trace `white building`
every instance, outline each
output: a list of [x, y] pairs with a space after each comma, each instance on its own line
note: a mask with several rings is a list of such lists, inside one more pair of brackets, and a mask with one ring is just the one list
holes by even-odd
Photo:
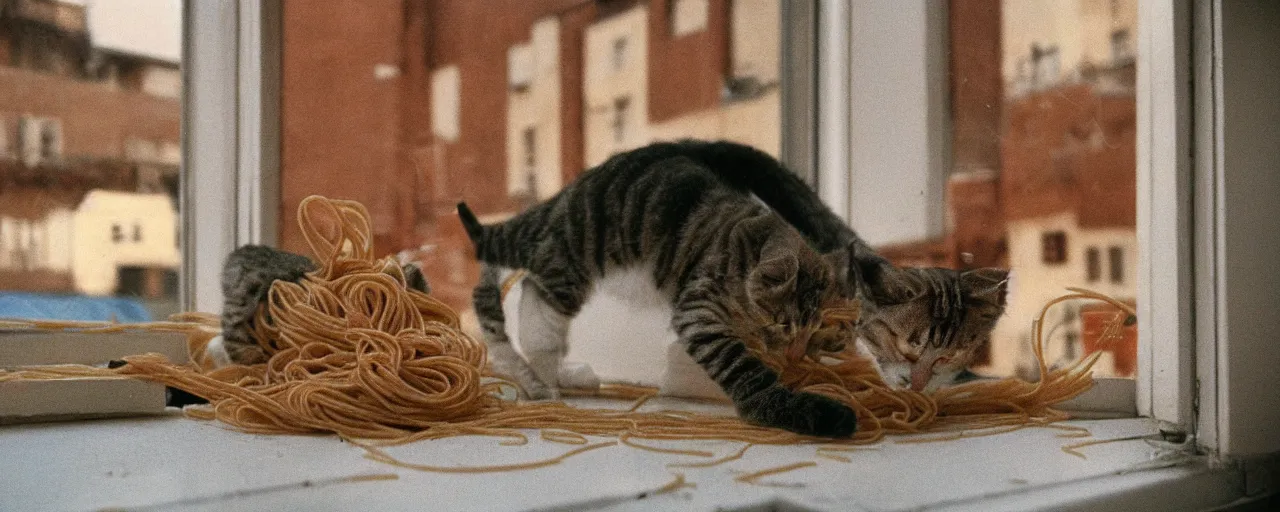
[[176, 207], [167, 195], [94, 190], [87, 194], [72, 216], [69, 230], [49, 233], [52, 238], [65, 238], [50, 245], [64, 244], [71, 247], [70, 266], [77, 292], [91, 295], [112, 295], [122, 286], [146, 286], [141, 283], [123, 283], [122, 279], [155, 279], [155, 275], [166, 270], [177, 271], [181, 258], [177, 235], [178, 219]]

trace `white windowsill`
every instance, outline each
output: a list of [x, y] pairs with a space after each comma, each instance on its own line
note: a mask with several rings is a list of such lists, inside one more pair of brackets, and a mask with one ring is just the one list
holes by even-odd
[[[8, 510], [132, 508], [143, 507], [165, 510], [398, 510], [403, 509], [468, 510], [590, 509], [621, 510], [919, 510], [1018, 510], [1080, 508], [1107, 510], [1210, 508], [1239, 498], [1239, 479], [1233, 470], [1211, 470], [1199, 459], [1177, 467], [1125, 472], [1149, 462], [1158, 450], [1144, 441], [1127, 441], [1083, 448], [1087, 461], [1064, 453], [1059, 447], [1080, 440], [1056, 438], [1060, 430], [1030, 429], [995, 436], [927, 444], [895, 444], [892, 439], [871, 450], [849, 453], [852, 464], [816, 457], [812, 446], [755, 447], [741, 460], [706, 469], [681, 469], [696, 488], [639, 500], [635, 497], [660, 487], [673, 479], [666, 463], [704, 459], [647, 452], [624, 446], [608, 447], [574, 457], [557, 466], [518, 472], [470, 475], [422, 473], [365, 460], [360, 449], [326, 436], [261, 436], [238, 433], [212, 423], [173, 417], [0, 427], [0, 474], [7, 474], [4, 495]], [[562, 453], [573, 447], [534, 440], [524, 447], [498, 446], [498, 439], [477, 437], [422, 442], [390, 450], [406, 461], [443, 465], [475, 465], [529, 461]], [[1090, 429], [1098, 440], [1156, 433], [1156, 424], [1146, 418], [1072, 422]], [[753, 471], [800, 461], [816, 461], [818, 466], [763, 479], [770, 482], [799, 483], [804, 487], [763, 487], [734, 482], [734, 471]], [[740, 444], [724, 442], [682, 442], [679, 447], [711, 450], [719, 456], [734, 452]], [[399, 480], [325, 484], [326, 480], [357, 475], [398, 473]], [[679, 407], [680, 402], [654, 401], [652, 407]]]

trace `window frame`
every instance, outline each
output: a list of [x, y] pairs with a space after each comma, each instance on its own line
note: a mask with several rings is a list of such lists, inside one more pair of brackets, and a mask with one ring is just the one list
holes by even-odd
[[[1255, 339], [1227, 335], [1259, 330], [1269, 317], [1243, 300], [1276, 288], [1276, 271], [1252, 280], [1225, 275], [1229, 263], [1263, 259], [1262, 249], [1244, 246], [1230, 223], [1257, 218], [1237, 205], [1270, 189], [1248, 190], [1248, 183], [1225, 180], [1225, 166], [1245, 162], [1257, 169], [1261, 162], [1225, 143], [1229, 134], [1266, 128], [1258, 119], [1227, 119], [1228, 107], [1240, 107], [1260, 85], [1276, 86], [1242, 70], [1248, 63], [1223, 57], [1239, 48], [1260, 22], [1217, 0], [1138, 0], [1138, 54], [1138, 227], [1139, 377], [1135, 383], [1099, 381], [1094, 394], [1109, 400], [1127, 392], [1135, 397], [1137, 412], [1193, 433], [1202, 449], [1228, 455], [1280, 450], [1276, 444], [1235, 437], [1267, 423], [1280, 424], [1280, 405], [1232, 416], [1228, 406], [1246, 400], [1262, 363], [1280, 357], [1280, 345], [1260, 346]], [[185, 0], [183, 153], [184, 307], [217, 313], [222, 307], [217, 278], [223, 256], [241, 243], [275, 243], [278, 211], [281, 5], [271, 0], [216, 2]], [[850, 16], [865, 0], [849, 2], [782, 2], [782, 158], [816, 186], [819, 195], [847, 220], [850, 194], [850, 71], [860, 64], [850, 60]], [[914, 146], [936, 153], [949, 137], [933, 138], [934, 143]], [[940, 124], [919, 136], [929, 136], [950, 128]], [[1254, 226], [1279, 231], [1280, 226]]]
[[282, 3], [270, 0], [238, 0], [234, 2], [183, 1], [183, 87], [181, 199], [183, 230], [183, 272], [179, 290], [185, 310], [218, 313], [222, 308], [220, 276], [224, 256], [243, 244], [273, 245], [277, 242], [280, 186], [280, 76], [282, 25]]
[[1092, 284], [1100, 281], [1102, 274], [1102, 266], [1100, 249], [1096, 246], [1088, 246], [1085, 251], [1086, 273], [1086, 281]]
[[[1100, 379], [1088, 398], [1067, 405], [1102, 415], [1136, 413], [1170, 423], [1174, 429], [1192, 431], [1192, 301], [1191, 234], [1190, 159], [1177, 149], [1188, 147], [1191, 116], [1188, 75], [1192, 59], [1190, 2], [1214, 0], [1177, 0], [1171, 3], [1138, 0], [1137, 166], [1139, 347], [1138, 376], [1134, 379]], [[876, 93], [850, 87], [851, 70], [884, 69], [887, 65], [901, 68], [881, 72], [895, 76], [917, 74], [920, 68], [930, 70], [945, 57], [946, 37], [925, 38], [923, 57], [919, 59], [867, 59], [867, 52], [852, 52], [851, 33], [855, 17], [876, 12], [874, 0], [853, 0], [849, 2], [821, 2], [817, 17], [817, 146], [812, 153], [817, 168], [815, 184], [820, 197], [847, 222], [851, 220], [851, 195], [858, 189], [874, 190], [877, 183], [902, 187], [901, 173], [857, 174], [850, 154], [862, 147], [883, 143], [876, 140], [854, 140], [859, 134], [892, 133], [874, 116], [858, 117], [863, 130], [851, 131], [854, 96]], [[950, 163], [936, 155], [950, 153], [950, 123], [932, 118], [924, 130], [907, 133], [908, 140], [898, 140], [893, 145], [899, 153], [915, 152], [915, 161], [929, 162], [938, 177]], [[934, 12], [905, 21], [913, 26], [898, 28], [945, 34], [935, 26], [940, 15], [945, 24], [947, 10], [930, 3]], [[930, 105], [949, 105], [946, 87], [929, 87], [927, 92]], [[926, 188], [925, 196], [942, 205], [941, 190]], [[943, 211], [939, 207], [926, 222], [943, 225]], [[863, 96], [862, 103], [877, 103], [883, 98]]]
[[1064, 265], [1070, 261], [1069, 250], [1069, 243], [1066, 232], [1059, 230], [1052, 230], [1041, 233], [1041, 263], [1048, 265]]
[[[1280, 423], [1280, 398], [1266, 393], [1269, 407], [1249, 406], [1268, 371], [1264, 361], [1280, 360], [1280, 345], [1259, 342], [1279, 285], [1274, 268], [1246, 278], [1228, 279], [1233, 265], [1272, 260], [1261, 245], [1248, 243], [1231, 229], [1244, 224], [1273, 236], [1278, 227], [1259, 216], [1274, 215], [1274, 203], [1262, 199], [1276, 187], [1261, 176], [1263, 168], [1278, 165], [1273, 156], [1251, 154], [1249, 144], [1228, 145], [1228, 137], [1274, 130], [1258, 116], [1248, 117], [1247, 104], [1280, 85], [1255, 68], [1245, 49], [1278, 31], [1280, 16], [1245, 2], [1224, 7], [1223, 0], [1138, 0], [1138, 28], [1134, 41], [1137, 52], [1137, 275], [1139, 316], [1138, 377], [1132, 382], [1101, 378], [1092, 393], [1099, 396], [1093, 408], [1122, 409], [1127, 400], [1139, 415], [1162, 421], [1169, 430], [1191, 433], [1201, 450], [1226, 458], [1280, 452], [1280, 439], [1269, 441], [1251, 433]], [[848, 42], [849, 13], [870, 0], [823, 3], [818, 13], [816, 121], [817, 144], [807, 156], [817, 165], [814, 183], [821, 197], [842, 216], [848, 211], [850, 165], [844, 150], [850, 135], [848, 69], [867, 69], [870, 63], [853, 61]], [[1232, 162], [1248, 176], [1227, 181], [1225, 169]], [[1233, 402], [1250, 411], [1232, 415]], [[1251, 196], [1255, 212], [1240, 206]], [[1228, 118], [1232, 105], [1240, 110]], [[1259, 10], [1271, 16], [1259, 20]]]

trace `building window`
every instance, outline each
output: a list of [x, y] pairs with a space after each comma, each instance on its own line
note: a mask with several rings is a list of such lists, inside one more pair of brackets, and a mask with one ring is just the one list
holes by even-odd
[[515, 91], [526, 91], [531, 85], [535, 67], [533, 48], [529, 43], [511, 46], [508, 50], [508, 71], [509, 87]]
[[56, 138], [55, 129], [50, 123], [45, 123], [42, 127], [40, 137], [40, 155], [43, 160], [49, 160], [56, 157]]
[[1133, 56], [1132, 42], [1130, 32], [1126, 29], [1115, 30], [1111, 35], [1111, 58], [1114, 63], [1123, 63], [1131, 61]]
[[613, 71], [620, 71], [627, 65], [627, 56], [628, 42], [626, 37], [619, 37], [613, 41], [611, 56], [611, 63]]
[[629, 115], [630, 105], [630, 99], [626, 97], [615, 99], [612, 125], [615, 144], [623, 144], [627, 139], [627, 119]]
[[528, 127], [523, 132], [523, 144], [525, 172], [526, 178], [528, 182], [528, 193], [530, 197], [534, 198], [538, 197], [536, 178], [537, 172], [537, 152], [536, 129], [533, 127]]
[[1123, 252], [1123, 248], [1116, 246], [1109, 247], [1110, 278], [1111, 282], [1118, 284], [1123, 283], [1124, 277], [1124, 271], [1123, 267], [1124, 263]]
[[670, 29], [673, 36], [678, 37], [706, 30], [708, 24], [709, 4], [708, 0], [673, 0], [669, 5], [669, 13]]
[[1065, 233], [1060, 231], [1045, 233], [1042, 238], [1043, 258], [1043, 262], [1047, 264], [1061, 264], [1066, 262], [1067, 258], [1067, 242]]
[[123, 228], [117, 223], [113, 223], [111, 227], [111, 238], [112, 242], [117, 244], [123, 242], [125, 237], [124, 238]]
[[1061, 56], [1057, 46], [1050, 46], [1042, 47], [1037, 44], [1033, 44], [1031, 51], [1031, 57], [1033, 77], [1033, 83], [1040, 85], [1046, 85], [1056, 83], [1061, 72]]
[[460, 135], [460, 71], [458, 66], [452, 65], [434, 71], [432, 76], [431, 103], [432, 130], [436, 136], [450, 142], [457, 141]]
[[135, 223], [133, 226], [132, 235], [132, 241], [136, 243], [142, 241], [142, 232], [141, 227], [139, 223]]
[[1102, 271], [1101, 266], [1101, 261], [1100, 250], [1095, 247], [1089, 247], [1086, 253], [1087, 269], [1087, 277], [1089, 282], [1096, 282], [1101, 279], [1101, 275]]

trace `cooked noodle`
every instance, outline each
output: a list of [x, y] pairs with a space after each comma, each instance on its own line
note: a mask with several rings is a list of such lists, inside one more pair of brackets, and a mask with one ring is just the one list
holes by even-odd
[[[299, 205], [298, 224], [320, 267], [297, 283], [275, 281], [265, 307], [257, 313], [254, 336], [269, 357], [265, 364], [214, 368], [202, 348], [216, 333], [217, 317], [187, 313], [174, 321], [137, 324], [26, 321], [0, 322], [0, 328], [126, 332], [140, 329], [185, 332], [191, 336], [192, 362], [174, 363], [154, 353], [125, 357], [126, 364], [112, 369], [75, 365], [47, 366], [0, 373], [0, 380], [125, 376], [164, 384], [207, 399], [211, 404], [186, 408], [192, 417], [218, 420], [246, 432], [276, 434], [330, 432], [348, 439], [364, 439], [371, 459], [395, 461], [374, 446], [467, 435], [504, 437], [504, 444], [524, 444], [528, 439], [521, 429], [541, 429], [543, 439], [583, 446], [558, 458], [538, 463], [496, 466], [492, 470], [518, 469], [556, 463], [565, 457], [614, 443], [587, 444], [586, 436], [606, 436], [643, 449], [711, 457], [710, 453], [642, 446], [634, 440], [729, 440], [749, 443], [735, 455], [712, 463], [734, 461], [751, 445], [833, 442], [745, 423], [737, 418], [679, 411], [636, 411], [656, 390], [624, 385], [602, 387], [601, 395], [639, 400], [631, 410], [574, 407], [560, 402], [516, 403], [499, 398], [502, 382], [487, 378], [486, 347], [461, 331], [457, 314], [436, 298], [406, 287], [405, 278], [394, 258], [375, 259], [368, 213], [360, 203], [310, 196]], [[1048, 369], [1043, 355], [1041, 322], [1036, 324], [1034, 349], [1042, 378], [1035, 383], [1012, 378], [973, 382], [927, 394], [886, 386], [870, 362], [850, 349], [835, 355], [831, 363], [806, 359], [793, 365], [755, 346], [758, 355], [781, 373], [782, 382], [790, 388], [828, 395], [848, 404], [858, 413], [859, 427], [853, 438], [835, 441], [846, 444], [874, 443], [887, 434], [947, 433], [944, 439], [996, 433], [1068, 418], [1051, 406], [1081, 394], [1093, 384], [1090, 372], [1098, 353], [1065, 368]], [[1130, 307], [1094, 292], [1072, 289], [1072, 293], [1051, 301], [1040, 314], [1063, 300], [1089, 299], [1107, 301], [1132, 314]], [[458, 468], [408, 465], [434, 471], [471, 471]], [[848, 322], [848, 310], [830, 314], [835, 321]]]

